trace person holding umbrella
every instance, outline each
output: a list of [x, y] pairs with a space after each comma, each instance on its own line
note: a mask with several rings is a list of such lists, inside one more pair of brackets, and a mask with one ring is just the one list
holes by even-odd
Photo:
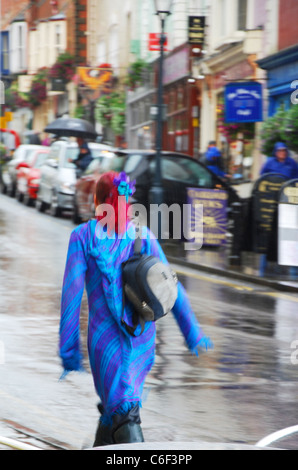
[[97, 134], [94, 128], [91, 123], [85, 120], [73, 118], [59, 118], [54, 121], [47, 126], [43, 131], [49, 133], [56, 135], [58, 137], [76, 137], [80, 151], [78, 158], [74, 161], [70, 160], [75, 164], [79, 170], [83, 172], [88, 167], [92, 160], [92, 154], [88, 145], [85, 139], [96, 139]]
[[93, 160], [92, 154], [87, 142], [82, 138], [78, 136], [77, 141], [80, 152], [78, 158], [75, 160], [71, 160], [77, 167], [80, 171], [84, 172]]

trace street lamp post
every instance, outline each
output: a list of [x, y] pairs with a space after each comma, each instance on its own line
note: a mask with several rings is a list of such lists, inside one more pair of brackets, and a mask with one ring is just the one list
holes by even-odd
[[[173, 0], [154, 0], [156, 13], [159, 17], [161, 21], [160, 50], [159, 73], [157, 106], [158, 110], [157, 119], [156, 144], [156, 168], [154, 181], [150, 193], [150, 203], [159, 206], [163, 203], [162, 171], [161, 163], [163, 131], [163, 75], [164, 53], [164, 46], [166, 41], [165, 30], [165, 23], [166, 19], [171, 13], [171, 9]], [[159, 210], [158, 214], [159, 216], [156, 236], [161, 242], [161, 213]]]

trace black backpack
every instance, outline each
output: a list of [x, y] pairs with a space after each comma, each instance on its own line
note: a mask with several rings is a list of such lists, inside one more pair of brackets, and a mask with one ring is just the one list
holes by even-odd
[[[161, 262], [159, 258], [153, 256], [141, 254], [142, 240], [139, 236], [139, 229], [136, 229], [136, 238], [134, 246], [134, 255], [122, 264], [123, 296], [122, 323], [131, 336], [136, 336], [135, 333], [138, 326], [141, 325], [141, 335], [145, 327], [145, 323], [151, 321], [157, 321], [171, 311], [175, 304], [178, 294], [178, 281], [176, 273], [172, 270], [170, 266]], [[124, 312], [126, 301], [128, 301], [133, 310], [133, 327], [129, 326], [124, 320]]]

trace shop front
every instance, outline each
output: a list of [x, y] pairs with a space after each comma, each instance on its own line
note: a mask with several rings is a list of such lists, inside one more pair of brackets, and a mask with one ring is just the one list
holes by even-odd
[[206, 61], [210, 75], [204, 80], [207, 85], [207, 92], [204, 96], [203, 106], [207, 105], [207, 99], [215, 113], [208, 116], [208, 120], [203, 123], [204, 129], [210, 127], [213, 131], [209, 140], [215, 140], [218, 148], [221, 150], [223, 157], [223, 166], [225, 171], [233, 178], [242, 178], [249, 179], [253, 160], [256, 132], [256, 127], [255, 122], [229, 122], [226, 118], [226, 110], [225, 89], [231, 84], [237, 84], [253, 82], [257, 81], [257, 66], [255, 62], [256, 55], [249, 56], [244, 53], [242, 43], [236, 45], [230, 46], [225, 50]]
[[281, 106], [287, 111], [290, 107], [293, 99], [297, 99], [297, 93], [294, 92], [297, 88], [298, 72], [298, 45], [294, 46], [267, 57], [257, 62], [259, 67], [267, 71], [268, 75], [268, 94], [269, 104], [268, 113], [269, 117], [274, 116]]
[[183, 45], [175, 50], [165, 58], [163, 83], [164, 87], [164, 100], [167, 111], [167, 120], [164, 127], [163, 145], [165, 150], [185, 153], [198, 159], [199, 139], [199, 118], [200, 114], [199, 101], [199, 91], [196, 85], [189, 80], [190, 76], [190, 49], [189, 45]]

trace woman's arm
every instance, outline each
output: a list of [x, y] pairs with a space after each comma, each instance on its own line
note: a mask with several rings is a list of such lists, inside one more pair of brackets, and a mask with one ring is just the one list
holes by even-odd
[[[211, 340], [205, 336], [191, 306], [189, 299], [185, 290], [180, 281], [178, 284], [178, 296], [172, 312], [191, 352], [198, 354], [200, 348], [206, 350], [211, 349], [213, 346]], [[168, 264], [166, 257], [160, 245], [154, 236], [149, 231], [150, 243], [150, 250], [152, 255], [158, 257], [163, 263]]]
[[78, 371], [82, 369], [82, 356], [80, 344], [80, 313], [81, 303], [83, 295], [85, 282], [85, 275], [87, 268], [84, 250], [82, 242], [76, 230], [71, 233], [63, 284], [61, 307], [60, 334], [60, 355], [65, 371]]

